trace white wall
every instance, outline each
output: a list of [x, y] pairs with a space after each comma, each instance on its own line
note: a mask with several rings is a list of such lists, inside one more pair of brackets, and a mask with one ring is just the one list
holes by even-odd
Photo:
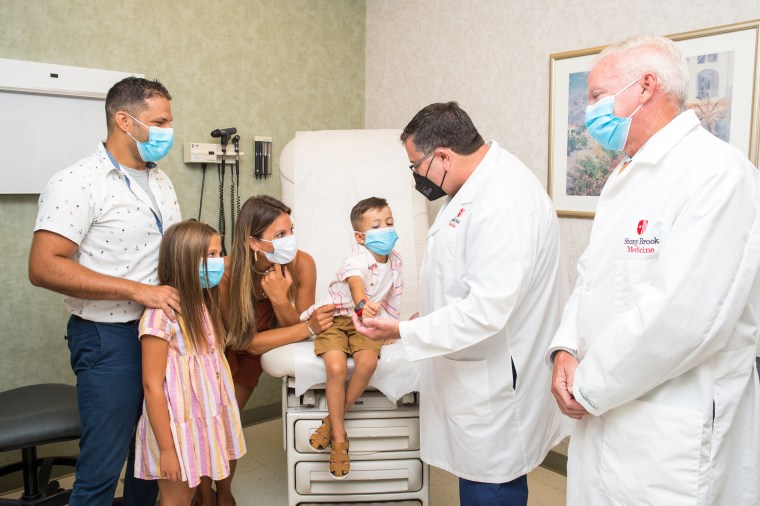
[[[569, 1], [463, 0], [368, 0], [366, 28], [366, 91], [365, 120], [367, 128], [403, 128], [417, 111], [429, 103], [456, 100], [471, 116], [484, 138], [496, 140], [526, 163], [546, 186], [548, 158], [549, 54], [610, 44], [641, 32], [666, 35], [760, 18], [760, 3], [756, 0], [672, 0], [667, 2], [652, 0], [603, 2], [586, 0]], [[562, 240], [567, 266], [574, 282], [574, 267], [588, 240], [592, 220], [577, 218], [561, 218]]]

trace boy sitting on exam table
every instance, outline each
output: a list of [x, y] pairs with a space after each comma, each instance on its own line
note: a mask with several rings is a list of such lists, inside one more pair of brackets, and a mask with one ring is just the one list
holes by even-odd
[[[402, 260], [399, 252], [393, 249], [397, 239], [392, 212], [385, 199], [370, 197], [359, 202], [353, 207], [350, 216], [356, 242], [351, 254], [345, 258], [336, 278], [328, 287], [329, 303], [335, 304], [333, 326], [315, 337], [315, 354], [323, 358], [326, 370], [326, 392], [329, 415], [322, 420], [322, 425], [310, 436], [309, 443], [314, 450], [322, 452], [331, 447], [329, 471], [334, 479], [343, 479], [348, 475], [350, 467], [348, 452], [349, 444], [344, 426], [344, 414], [364, 391], [376, 368], [381, 346], [392, 342], [376, 342], [356, 332], [351, 316], [354, 311], [358, 316], [399, 318], [403, 282], [401, 266]], [[354, 372], [346, 384], [348, 355], [354, 358]], [[301, 319], [308, 318], [316, 305], [304, 312]]]

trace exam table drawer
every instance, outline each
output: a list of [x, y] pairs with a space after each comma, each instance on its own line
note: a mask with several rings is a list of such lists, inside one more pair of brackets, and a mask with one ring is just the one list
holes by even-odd
[[423, 473], [422, 462], [417, 459], [408, 459], [404, 460], [352, 461], [349, 475], [344, 480], [336, 480], [329, 475], [327, 462], [298, 462], [295, 467], [295, 479], [297, 493], [304, 495], [346, 495], [415, 492], [421, 490]]
[[363, 502], [351, 502], [329, 503], [308, 503], [302, 502], [297, 505], [300, 506], [374, 506], [419, 506], [422, 504], [420, 500], [411, 500], [409, 501], [397, 501]]
[[[350, 442], [350, 452], [379, 452], [402, 451], [418, 451], [420, 446], [419, 435], [419, 417], [406, 417], [404, 418], [351, 419], [345, 419], [345, 426]], [[301, 453], [314, 453], [309, 444], [309, 437], [321, 424], [321, 419], [302, 419], [295, 422], [295, 446], [297, 451]]]

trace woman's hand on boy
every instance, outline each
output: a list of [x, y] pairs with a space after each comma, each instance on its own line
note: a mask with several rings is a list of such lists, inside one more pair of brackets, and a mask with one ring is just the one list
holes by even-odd
[[307, 321], [310, 328], [317, 334], [319, 334], [333, 325], [333, 312], [335, 308], [335, 304], [326, 304], [315, 309], [311, 316]]
[[288, 298], [288, 291], [293, 282], [292, 277], [285, 265], [274, 264], [268, 270], [261, 280], [261, 285], [264, 292], [273, 304], [282, 304], [289, 303]]

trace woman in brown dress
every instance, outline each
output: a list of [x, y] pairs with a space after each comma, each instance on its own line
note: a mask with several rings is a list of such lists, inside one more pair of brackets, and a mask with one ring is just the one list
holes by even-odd
[[[300, 322], [300, 314], [315, 302], [316, 278], [316, 266], [313, 258], [307, 253], [297, 249], [289, 208], [277, 199], [264, 195], [249, 198], [241, 208], [236, 226], [231, 255], [225, 258], [225, 271], [219, 286], [221, 314], [227, 333], [227, 357], [233, 377], [236, 398], [241, 413], [254, 390], [262, 373], [260, 355], [274, 348], [306, 339], [332, 326], [332, 305], [320, 307], [307, 322]], [[231, 462], [231, 475], [224, 480], [216, 482], [216, 505], [223, 506], [235, 504], [231, 491], [231, 482], [234, 475], [235, 462]], [[205, 478], [199, 489], [198, 506], [212, 506], [210, 479]]]

